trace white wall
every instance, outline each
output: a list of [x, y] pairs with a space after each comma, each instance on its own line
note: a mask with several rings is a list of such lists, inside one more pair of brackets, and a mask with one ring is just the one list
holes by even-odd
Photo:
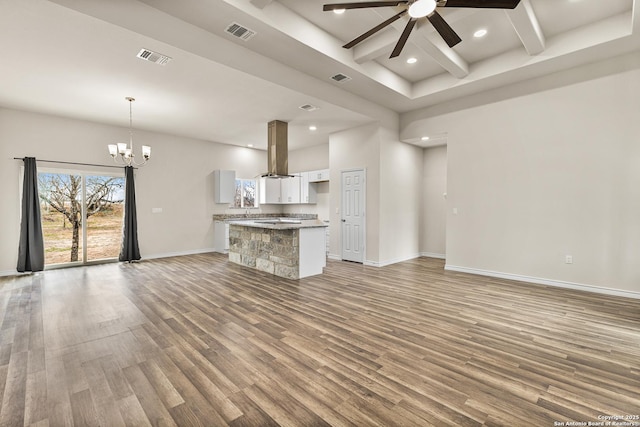
[[[143, 258], [173, 254], [207, 251], [213, 247], [213, 228], [211, 214], [229, 212], [228, 206], [215, 204], [213, 200], [213, 169], [236, 169], [238, 177], [253, 177], [265, 170], [267, 152], [173, 136], [134, 130], [134, 143], [138, 150], [144, 144], [152, 146], [152, 158], [148, 165], [136, 171], [136, 185], [140, 247]], [[111, 161], [105, 144], [128, 140], [128, 129], [100, 124], [7, 109], [0, 109], [0, 178], [3, 203], [0, 207], [0, 274], [15, 273], [19, 237], [21, 162], [12, 158], [30, 156], [42, 159], [110, 165]], [[279, 212], [280, 207], [264, 206], [262, 212]], [[151, 214], [152, 207], [162, 207], [163, 213]], [[53, 163], [45, 167], [56, 167]]]
[[421, 199], [420, 193], [422, 168], [422, 152], [420, 148], [399, 141], [397, 130], [388, 128], [376, 123], [341, 132], [331, 135], [329, 147], [331, 173], [330, 206], [331, 223], [330, 228], [330, 256], [341, 258], [341, 173], [346, 170], [365, 169], [366, 200], [365, 217], [366, 224], [365, 241], [365, 264], [380, 266], [419, 256], [420, 234], [419, 236]]
[[442, 195], [447, 192], [447, 149], [446, 145], [424, 148], [423, 155], [422, 198], [420, 236], [421, 236], [420, 247], [421, 253], [426, 256], [445, 258], [446, 252], [446, 200]]
[[420, 256], [420, 217], [422, 193], [422, 149], [416, 146], [400, 142], [397, 134], [382, 128], [379, 133], [381, 138], [380, 159], [380, 181], [379, 194], [380, 202], [379, 209], [380, 225], [379, 236], [380, 244], [378, 265], [386, 265]]
[[[406, 129], [435, 129], [448, 132], [447, 219], [446, 251], [448, 268], [523, 279], [566, 286], [606, 288], [626, 294], [640, 291], [640, 122], [640, 59], [628, 56], [603, 64], [594, 64], [530, 82], [530, 90], [521, 90], [524, 95], [421, 119], [415, 111], [405, 118]], [[554, 77], [565, 85], [547, 85]], [[565, 255], [573, 255], [573, 264], [565, 264]], [[569, 83], [571, 76], [576, 76], [574, 84]], [[454, 207], [458, 209], [458, 215], [451, 214]]]
[[365, 245], [365, 258], [368, 263], [377, 264], [380, 258], [379, 249], [380, 241], [379, 237], [380, 223], [379, 211], [380, 203], [379, 191], [380, 187], [380, 137], [378, 124], [371, 124], [336, 133], [331, 135], [329, 146], [331, 188], [330, 193], [330, 256], [341, 258], [341, 214], [341, 174], [343, 170], [362, 169], [366, 170], [366, 193], [365, 214], [366, 222]]

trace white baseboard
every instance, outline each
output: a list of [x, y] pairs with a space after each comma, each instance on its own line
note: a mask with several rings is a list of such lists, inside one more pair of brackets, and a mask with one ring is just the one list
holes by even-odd
[[445, 270], [474, 274], [505, 279], [538, 284], [578, 290], [588, 292], [638, 299], [640, 299], [640, 293], [636, 292], [602, 287], [595, 286], [571, 282], [528, 276], [471, 268], [445, 264]]
[[205, 248], [203, 249], [184, 251], [164, 253], [145, 255], [142, 256], [142, 260], [149, 259], [155, 259], [172, 257], [190, 255], [206, 253], [216, 252], [215, 248]]
[[[201, 249], [188, 251], [184, 251], [165, 253], [154, 254], [146, 255], [142, 256], [142, 260], [149, 259], [156, 259], [172, 257], [179, 256], [191, 255], [205, 253], [216, 252], [214, 248], [207, 248]], [[16, 276], [20, 275], [31, 274], [30, 272], [24, 273], [20, 273], [15, 270], [7, 270], [5, 271], [0, 271], [0, 277], [7, 276]], [[74, 267], [80, 267], [84, 266], [82, 263]], [[112, 262], [118, 262], [117, 260]]]
[[420, 256], [425, 257], [435, 258], [440, 259], [446, 259], [446, 254], [433, 253], [429, 252], [422, 252], [421, 251]]
[[11, 276], [15, 276], [27, 274], [31, 274], [29, 273], [21, 273], [16, 270], [7, 270], [3, 271], [0, 271], [0, 277]]
[[[363, 265], [367, 266], [378, 267], [382, 267], [418, 258], [422, 256], [444, 259], [445, 255], [441, 254], [422, 253], [418, 253], [405, 257], [396, 258], [391, 260], [381, 261], [383, 262], [368, 260], [363, 261]], [[341, 261], [342, 259], [339, 255], [329, 254], [328, 258], [332, 260], [336, 260]]]
[[420, 257], [420, 254], [414, 254], [407, 256], [378, 262], [374, 261], [365, 261], [364, 264], [365, 265], [369, 266], [382, 267], [410, 260], [415, 259]]

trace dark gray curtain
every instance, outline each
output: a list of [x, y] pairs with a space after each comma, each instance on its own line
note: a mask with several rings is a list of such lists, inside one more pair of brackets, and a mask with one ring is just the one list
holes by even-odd
[[23, 192], [22, 201], [22, 212], [17, 269], [18, 272], [34, 271], [42, 271], [44, 268], [44, 246], [41, 221], [38, 185], [38, 177], [36, 163], [36, 159], [32, 157], [24, 157], [24, 164]]
[[125, 168], [125, 183], [126, 187], [123, 232], [123, 238], [121, 250], [119, 257], [119, 261], [133, 261], [141, 259], [138, 243], [137, 232], [137, 219], [135, 195], [134, 169], [131, 165]]

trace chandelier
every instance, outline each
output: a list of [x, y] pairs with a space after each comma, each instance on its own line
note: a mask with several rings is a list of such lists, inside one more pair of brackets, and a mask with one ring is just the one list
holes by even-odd
[[129, 113], [130, 124], [129, 137], [130, 135], [129, 145], [126, 143], [109, 144], [108, 146], [109, 152], [115, 162], [129, 166], [134, 166], [139, 167], [145, 165], [150, 157], [151, 151], [151, 146], [142, 145], [142, 153], [143, 161], [139, 163], [135, 162], [133, 151], [133, 139], [132, 116], [132, 102], [136, 100], [132, 97], [126, 97], [125, 99], [129, 102], [130, 115]]

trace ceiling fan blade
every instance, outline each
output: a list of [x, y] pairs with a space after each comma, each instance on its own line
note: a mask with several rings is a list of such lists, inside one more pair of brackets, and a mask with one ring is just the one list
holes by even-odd
[[446, 0], [446, 3], [443, 5], [439, 4], [440, 7], [448, 7], [471, 8], [492, 8], [509, 9], [513, 9], [519, 4], [520, 0]]
[[433, 26], [450, 48], [461, 42], [461, 39], [455, 31], [449, 25], [440, 14], [435, 11], [433, 13], [427, 16], [428, 19]]
[[395, 47], [390, 56], [390, 59], [399, 56], [406, 43], [407, 40], [412, 30], [416, 23], [417, 19], [411, 18], [408, 22], [397, 43]]
[[356, 45], [364, 40], [392, 23], [397, 20], [408, 11], [403, 10], [375, 27], [364, 33], [358, 37], [344, 45], [343, 47], [348, 49]]
[[326, 4], [323, 7], [323, 11], [329, 11], [337, 9], [354, 9], [363, 8], [382, 7], [386, 7], [397, 6], [401, 4], [406, 4], [409, 2], [406, 0], [401, 0], [397, 1], [380, 1], [362, 2], [348, 3]]

